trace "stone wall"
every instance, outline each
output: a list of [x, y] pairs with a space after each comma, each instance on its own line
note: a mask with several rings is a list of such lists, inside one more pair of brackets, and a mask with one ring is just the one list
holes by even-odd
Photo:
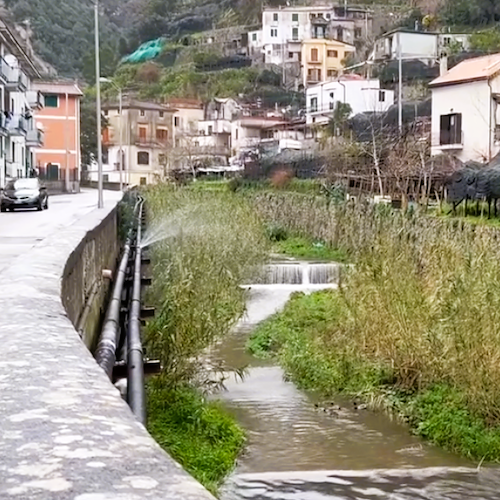
[[118, 240], [118, 221], [117, 210], [113, 210], [96, 228], [89, 231], [77, 247], [71, 254], [65, 266], [62, 283], [62, 301], [70, 319], [75, 327], [79, 324], [87, 304], [89, 305], [89, 311], [83, 324], [80, 334], [85, 345], [91, 350], [95, 347], [97, 340], [107, 297], [110, 286], [110, 281], [102, 277], [102, 271], [106, 269], [115, 270], [120, 248], [120, 244]]

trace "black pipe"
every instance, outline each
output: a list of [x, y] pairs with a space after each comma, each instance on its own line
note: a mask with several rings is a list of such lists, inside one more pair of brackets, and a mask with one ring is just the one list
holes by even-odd
[[141, 224], [143, 207], [141, 203], [139, 210], [134, 271], [132, 298], [130, 305], [127, 338], [127, 395], [129, 406], [136, 417], [144, 426], [146, 422], [146, 403], [144, 379], [143, 353], [140, 328], [141, 328], [140, 317], [141, 312], [142, 260], [142, 249], [140, 245], [141, 237]]
[[[111, 299], [108, 306], [102, 330], [95, 353], [95, 358], [98, 364], [105, 372], [111, 380], [116, 359], [116, 351], [120, 341], [120, 316], [122, 301], [122, 295], [132, 244], [133, 227], [129, 232], [124, 249], [121, 261], [115, 277]], [[139, 204], [135, 204], [134, 214], [138, 212]]]

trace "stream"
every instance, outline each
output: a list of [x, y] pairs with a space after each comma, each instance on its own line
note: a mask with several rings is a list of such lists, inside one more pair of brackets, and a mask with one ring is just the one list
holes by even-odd
[[386, 414], [354, 409], [352, 401], [339, 399], [334, 402], [341, 407], [333, 416], [314, 405], [321, 402], [315, 394], [300, 390], [285, 378], [282, 370], [275, 362], [256, 359], [245, 351], [246, 340], [257, 324], [284, 307], [293, 291], [310, 291], [334, 286], [339, 274], [338, 266], [304, 263], [272, 265], [261, 282], [249, 286], [247, 313], [228, 338], [211, 350], [210, 357], [232, 367], [248, 366], [244, 380], [231, 378], [225, 382], [226, 390], [217, 394], [247, 433], [247, 445], [234, 471], [221, 490], [221, 500], [251, 499], [255, 500], [406, 499], [500, 499], [500, 470], [482, 467], [424, 442], [410, 433], [407, 427], [392, 420]]

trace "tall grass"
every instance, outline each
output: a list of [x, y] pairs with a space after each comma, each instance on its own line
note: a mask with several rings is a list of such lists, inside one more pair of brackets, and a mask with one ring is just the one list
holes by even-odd
[[244, 291], [238, 285], [248, 280], [265, 258], [267, 250], [267, 242], [262, 224], [247, 202], [226, 192], [206, 192], [160, 185], [148, 188], [145, 192], [147, 202], [150, 231], [160, 226], [159, 234], [170, 236], [153, 245], [151, 251], [154, 279], [149, 299], [156, 307], [156, 318], [148, 326], [146, 340], [148, 352], [160, 358], [162, 363], [164, 384], [172, 386], [199, 379], [203, 371], [198, 358], [205, 348], [221, 338], [243, 314], [245, 305]]
[[393, 385], [406, 391], [422, 391], [435, 385], [443, 383], [459, 391], [467, 408], [490, 425], [500, 424], [500, 231], [486, 226], [473, 226], [458, 220], [444, 220], [417, 214], [408, 215], [368, 204], [332, 205], [320, 198], [290, 194], [266, 193], [253, 196], [253, 204], [264, 219], [310, 237], [317, 238], [348, 252], [354, 264], [340, 293], [342, 315], [318, 334], [317, 342], [325, 349], [343, 357], [345, 362], [354, 359], [389, 368]]

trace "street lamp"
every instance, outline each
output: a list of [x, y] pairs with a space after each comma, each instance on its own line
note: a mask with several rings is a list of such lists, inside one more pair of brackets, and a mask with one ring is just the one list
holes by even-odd
[[99, 5], [98, 0], [95, 0], [94, 6], [95, 20], [95, 53], [96, 87], [96, 104], [97, 126], [97, 153], [98, 175], [98, 208], [100, 209], [104, 207], [103, 194], [103, 168], [102, 161], [101, 112], [100, 80], [100, 58], [99, 27]]
[[122, 88], [120, 87], [111, 80], [102, 76], [99, 81], [102, 83], [107, 83], [112, 85], [118, 91], [119, 101], [120, 130], [119, 137], [119, 175], [120, 191], [123, 191], [123, 95]]

